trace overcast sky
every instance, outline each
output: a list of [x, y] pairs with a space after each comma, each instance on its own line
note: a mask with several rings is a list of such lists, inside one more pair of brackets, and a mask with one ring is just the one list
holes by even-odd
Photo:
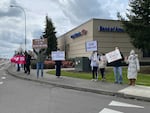
[[[55, 28], [56, 28], [57, 36], [59, 36], [68, 31], [93, 18], [106, 19], [112, 19], [117, 20], [116, 13], [119, 12], [124, 16], [127, 11], [128, 5], [129, 0], [0, 0], [0, 57], [12, 57], [14, 53], [14, 51], [18, 49], [20, 46], [24, 49], [25, 38], [24, 33], [25, 35], [25, 21], [23, 9], [18, 8], [21, 7], [24, 9], [26, 16], [26, 28], [27, 44], [26, 46], [27, 50], [32, 50], [32, 39], [39, 38], [44, 30], [45, 26], [45, 17], [47, 14], [49, 18], [51, 18]], [[19, 7], [10, 7], [10, 5], [19, 6]]]

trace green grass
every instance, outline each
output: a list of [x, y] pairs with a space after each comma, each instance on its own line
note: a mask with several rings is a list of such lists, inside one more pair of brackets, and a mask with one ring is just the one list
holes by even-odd
[[[84, 79], [88, 79], [88, 80], [92, 79], [92, 75], [91, 72], [82, 72], [70, 71], [66, 71], [62, 70], [61, 73], [62, 76], [72, 77], [77, 78]], [[150, 86], [150, 74], [137, 73], [139, 74], [138, 75], [136, 83], [137, 85], [141, 85]], [[112, 82], [114, 82], [114, 78], [113, 69], [111, 68], [107, 68], [106, 71], [106, 81], [114, 83]], [[127, 73], [127, 68], [123, 68], [123, 82], [124, 84], [128, 84]], [[53, 70], [51, 71], [46, 72], [53, 75], [55, 75], [55, 70]], [[99, 80], [101, 80], [101, 76], [99, 72]]]

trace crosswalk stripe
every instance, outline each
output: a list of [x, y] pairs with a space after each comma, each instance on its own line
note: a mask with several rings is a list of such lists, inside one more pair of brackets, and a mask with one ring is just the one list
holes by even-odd
[[4, 83], [2, 82], [0, 82], [0, 85]]
[[3, 80], [7, 78], [5, 77], [1, 77], [2, 80], [3, 78]]
[[103, 109], [103, 110], [98, 113], [124, 113], [119, 111], [118, 111], [106, 108]]
[[130, 107], [141, 108], [145, 108], [142, 106], [140, 106], [126, 103], [116, 101], [112, 101], [112, 103], [111, 101], [109, 105], [111, 106], [115, 106], [126, 107]]

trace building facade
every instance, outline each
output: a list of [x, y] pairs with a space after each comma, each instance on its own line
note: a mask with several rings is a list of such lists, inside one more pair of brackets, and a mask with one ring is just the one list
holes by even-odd
[[122, 52], [124, 56], [128, 56], [132, 48], [133, 49], [134, 49], [138, 55], [140, 61], [145, 62], [150, 62], [150, 57], [143, 57], [143, 52], [134, 48], [132, 44], [130, 42], [130, 38], [128, 34], [123, 30], [122, 24], [120, 21], [114, 20], [95, 19], [92, 19], [88, 21], [62, 35], [63, 36], [58, 37], [58, 48], [60, 48], [60, 50], [65, 51], [66, 57], [67, 58], [84, 57], [88, 57], [90, 56], [92, 52], [87, 52], [86, 49], [85, 45], [87, 41], [97, 41], [97, 46], [99, 54], [100, 53], [107, 53], [114, 50], [116, 46], [119, 47], [120, 51]]

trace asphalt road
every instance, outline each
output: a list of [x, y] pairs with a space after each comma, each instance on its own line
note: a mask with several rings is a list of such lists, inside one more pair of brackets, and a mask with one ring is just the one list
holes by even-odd
[[150, 109], [150, 103], [142, 101], [132, 100], [109, 96], [101, 95], [87, 92], [77, 91], [69, 89], [65, 89], [49, 85], [42, 84], [33, 82], [31, 81], [21, 80], [17, 78], [15, 78], [9, 75], [5, 72], [5, 68], [7, 68], [7, 64], [6, 66], [2, 66], [0, 69], [0, 113], [149, 113]]

